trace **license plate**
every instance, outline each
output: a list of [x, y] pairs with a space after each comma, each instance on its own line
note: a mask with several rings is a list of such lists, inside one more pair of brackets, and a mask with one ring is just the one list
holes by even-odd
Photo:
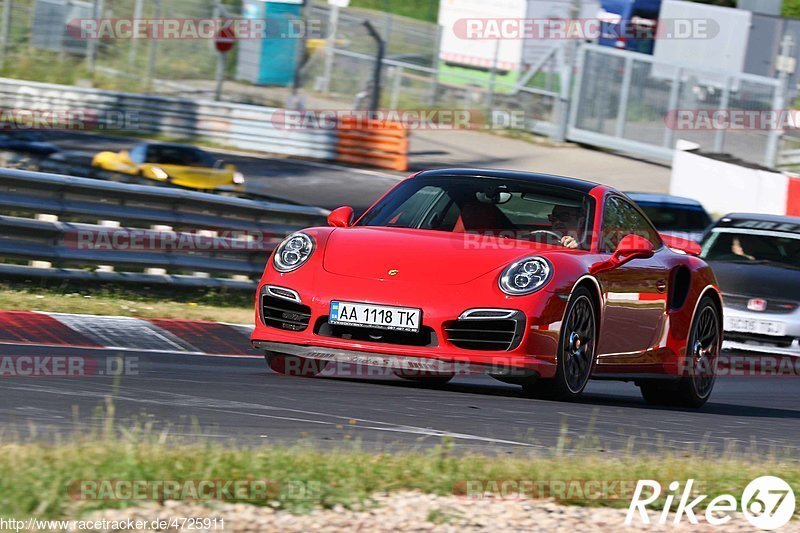
[[421, 314], [421, 309], [347, 302], [333, 301], [330, 306], [329, 323], [336, 324], [385, 329], [399, 331], [418, 332], [420, 328]]
[[781, 322], [735, 317], [726, 317], [724, 321], [725, 322], [724, 329], [730, 331], [734, 331], [752, 333], [775, 336], [785, 336], [785, 324]]

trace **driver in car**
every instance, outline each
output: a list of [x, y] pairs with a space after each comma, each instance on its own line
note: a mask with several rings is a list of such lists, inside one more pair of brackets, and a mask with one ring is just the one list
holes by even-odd
[[547, 216], [551, 224], [552, 230], [561, 234], [560, 243], [563, 246], [569, 248], [577, 248], [579, 245], [577, 238], [578, 232], [585, 222], [585, 218], [581, 216], [580, 208], [560, 205], [555, 205], [551, 214]]

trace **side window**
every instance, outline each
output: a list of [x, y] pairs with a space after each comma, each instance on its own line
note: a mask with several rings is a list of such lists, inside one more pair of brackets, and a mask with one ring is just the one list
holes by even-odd
[[635, 234], [647, 238], [655, 248], [661, 247], [661, 242], [656, 231], [652, 226], [632, 205], [621, 198], [612, 195], [606, 202], [603, 220], [602, 236], [603, 240], [601, 248], [604, 252], [612, 253], [623, 237], [629, 234]]
[[135, 145], [129, 153], [129, 156], [134, 163], [140, 164], [145, 161], [146, 153], [146, 145]]

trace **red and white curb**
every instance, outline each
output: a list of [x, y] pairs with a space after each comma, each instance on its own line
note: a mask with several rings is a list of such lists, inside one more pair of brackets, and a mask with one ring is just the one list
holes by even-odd
[[182, 353], [202, 355], [256, 356], [262, 354], [250, 346], [249, 337], [253, 326], [200, 321], [171, 319], [153, 319], [129, 317], [17, 311], [0, 311], [0, 344], [20, 344], [77, 347], [134, 351]]

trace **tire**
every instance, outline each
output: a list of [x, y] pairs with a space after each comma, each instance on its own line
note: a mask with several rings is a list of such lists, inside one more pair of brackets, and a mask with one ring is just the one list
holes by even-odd
[[398, 369], [397, 369], [392, 372], [398, 377], [405, 380], [412, 381], [429, 386], [441, 386], [446, 384], [454, 377], [454, 373], [445, 372], [439, 373], [431, 371], [418, 371], [410, 372]]
[[275, 372], [282, 375], [298, 377], [312, 377], [323, 371], [328, 366], [328, 361], [323, 361], [296, 356], [269, 352], [265, 354], [266, 362], [269, 368]]
[[646, 402], [654, 405], [698, 408], [703, 406], [710, 397], [714, 385], [722, 338], [722, 327], [719, 309], [711, 297], [705, 295], [698, 304], [688, 337], [682, 375], [676, 381], [645, 381], [640, 384], [641, 393]]
[[560, 335], [557, 359], [557, 370], [554, 378], [528, 380], [523, 385], [523, 389], [527, 395], [537, 398], [570, 401], [577, 399], [586, 387], [595, 364], [597, 333], [597, 312], [591, 292], [584, 287], [579, 287], [573, 294], [568, 304]]

